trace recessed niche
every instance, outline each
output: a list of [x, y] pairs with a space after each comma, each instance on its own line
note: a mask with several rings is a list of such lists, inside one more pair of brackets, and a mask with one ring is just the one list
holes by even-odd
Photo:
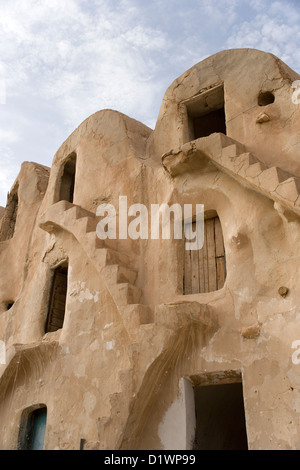
[[226, 135], [225, 101], [224, 96], [224, 89], [223, 85], [219, 85], [208, 90], [191, 99], [184, 103], [186, 106], [188, 116], [188, 120], [190, 140], [206, 137], [214, 133], [222, 133]]
[[64, 165], [62, 177], [61, 176], [60, 189], [59, 200], [65, 200], [69, 202], [73, 203], [75, 183], [76, 165], [76, 153], [72, 153], [69, 157]]
[[273, 103], [275, 101], [275, 97], [273, 93], [269, 91], [265, 91], [267, 92], [260, 92], [258, 96], [258, 105], [261, 106], [266, 106]]

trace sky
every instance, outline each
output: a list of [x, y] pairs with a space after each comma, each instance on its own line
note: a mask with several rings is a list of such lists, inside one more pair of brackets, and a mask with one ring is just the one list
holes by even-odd
[[57, 150], [78, 125], [93, 113], [102, 109], [115, 109], [154, 128], [165, 91], [173, 81], [188, 69], [205, 58], [224, 49], [241, 48], [253, 48], [273, 53], [300, 74], [300, 0], [184, 0], [0, 0], [0, 205], [5, 206], [7, 195], [17, 176], [23, 161], [31, 161], [50, 166]]

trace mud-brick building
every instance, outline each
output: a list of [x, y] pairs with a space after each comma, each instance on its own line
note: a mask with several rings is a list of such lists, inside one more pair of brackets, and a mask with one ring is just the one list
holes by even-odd
[[[10, 192], [5, 210], [1, 210], [0, 257], [0, 338], [5, 347], [5, 364], [0, 365], [0, 449], [7, 449], [265, 449], [300, 449], [300, 367], [297, 350], [300, 333], [300, 108], [295, 95], [295, 83], [300, 77], [274, 55], [251, 49], [224, 50], [194, 66], [171, 84], [165, 94], [154, 130], [116, 111], [100, 111], [86, 119], [65, 141], [54, 157], [51, 169], [32, 163], [24, 163]], [[101, 240], [97, 237], [97, 207], [103, 203], [112, 204], [119, 213], [119, 196], [126, 196], [128, 205], [143, 204], [150, 210], [151, 204], [205, 204], [204, 246], [199, 250], [185, 250], [185, 239], [121, 238]]]

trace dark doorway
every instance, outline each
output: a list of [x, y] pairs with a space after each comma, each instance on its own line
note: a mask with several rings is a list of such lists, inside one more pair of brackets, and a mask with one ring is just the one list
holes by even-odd
[[59, 200], [65, 200], [69, 202], [73, 203], [75, 183], [76, 165], [76, 155], [74, 152], [69, 158], [66, 163], [65, 163], [61, 180]]
[[64, 323], [66, 300], [67, 295], [68, 279], [68, 266], [61, 266], [54, 270], [51, 293], [50, 299], [48, 315], [47, 319], [45, 332], [53, 332], [58, 330], [62, 328]]
[[194, 449], [197, 450], [248, 450], [243, 396], [242, 383], [232, 383], [226, 384], [202, 386], [198, 385], [194, 387], [194, 393], [196, 413], [196, 431]]
[[47, 415], [47, 408], [44, 406], [39, 408], [35, 409], [28, 414], [28, 410], [25, 410], [20, 427], [19, 442], [18, 448], [21, 450], [44, 450], [44, 443], [46, 427]]
[[226, 134], [225, 113], [223, 106], [221, 109], [213, 111], [205, 115], [200, 116], [193, 119], [194, 134], [194, 138], [197, 139], [203, 137], [209, 136], [211, 134], [216, 132]]
[[222, 133], [226, 135], [226, 123], [225, 110], [224, 89], [223, 85], [219, 85], [208, 90], [202, 93], [196, 97], [190, 100], [186, 104], [187, 112], [188, 116], [190, 140], [192, 140], [208, 136], [214, 133]]

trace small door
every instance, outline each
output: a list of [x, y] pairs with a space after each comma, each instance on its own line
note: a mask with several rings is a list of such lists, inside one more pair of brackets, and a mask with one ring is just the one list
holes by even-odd
[[32, 430], [31, 439], [29, 445], [29, 450], [44, 450], [44, 443], [46, 427], [47, 415], [47, 408], [41, 408], [36, 410], [32, 413]]
[[46, 332], [52, 332], [62, 328], [64, 323], [66, 300], [67, 295], [68, 279], [68, 268], [61, 266], [54, 271], [49, 309], [46, 327]]
[[196, 419], [196, 430], [194, 448], [196, 450], [248, 450], [247, 436], [245, 415], [242, 383], [232, 383], [230, 384], [223, 384], [194, 387]]
[[[184, 272], [183, 291], [185, 295], [191, 294], [212, 292], [221, 289], [224, 285], [226, 274], [226, 268], [225, 253], [222, 230], [219, 218], [217, 215], [216, 217], [205, 219], [204, 230], [204, 244], [202, 250], [185, 250], [184, 258]], [[196, 232], [195, 221], [193, 224], [193, 232]]]
[[47, 416], [47, 409], [45, 405], [32, 411], [28, 415], [28, 410], [25, 410], [21, 424], [20, 429], [19, 440], [19, 444], [18, 448], [21, 450], [44, 450], [44, 444], [46, 428]]

